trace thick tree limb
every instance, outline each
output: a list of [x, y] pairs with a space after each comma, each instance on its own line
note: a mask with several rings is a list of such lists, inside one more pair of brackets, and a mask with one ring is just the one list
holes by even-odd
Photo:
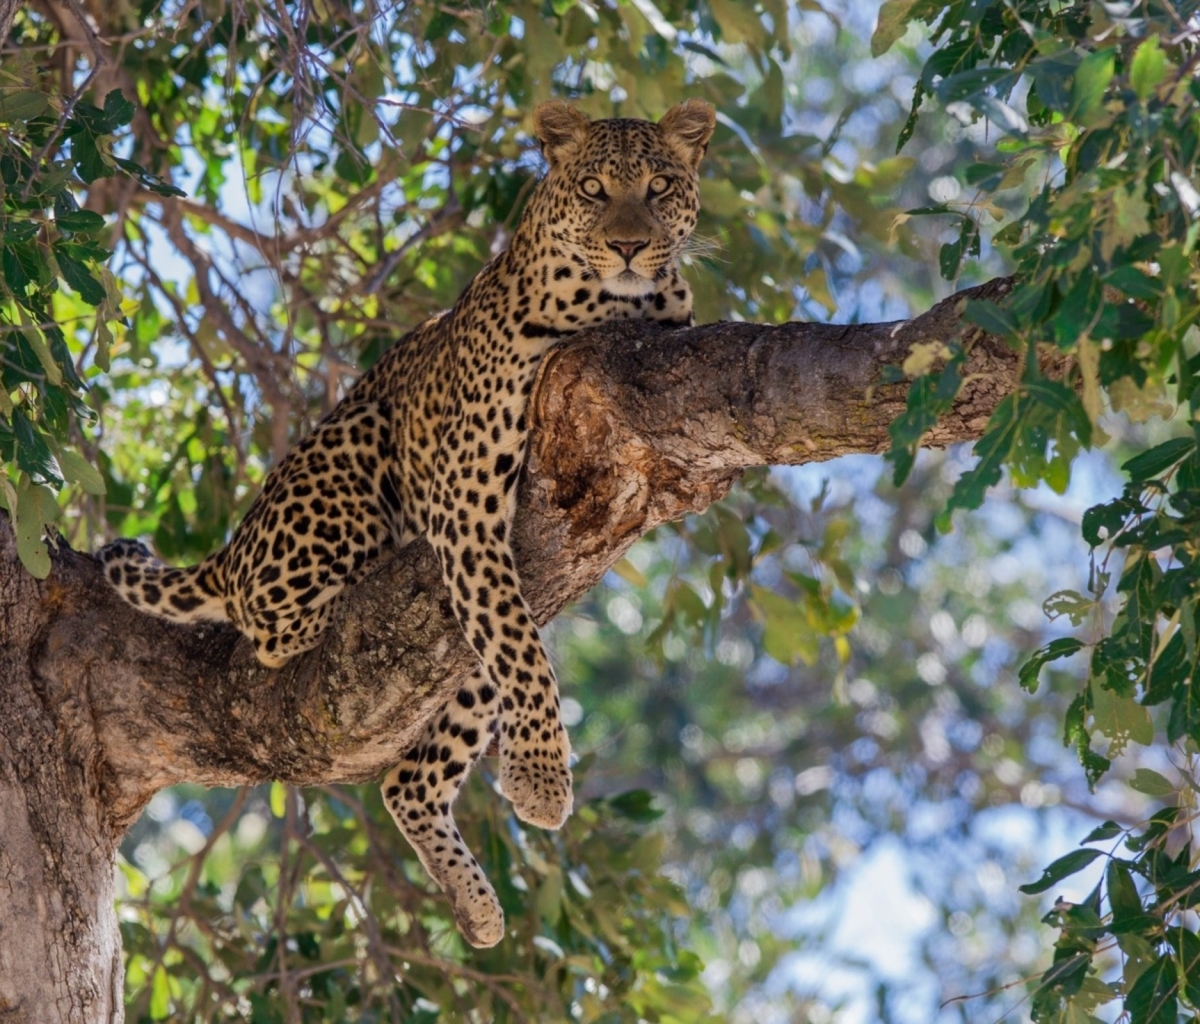
[[[914, 342], [951, 338], [959, 328], [959, 300], [951, 299], [908, 323], [850, 326], [721, 323], [669, 333], [642, 322], [609, 325], [580, 335], [548, 358], [533, 402], [534, 435], [515, 537], [525, 591], [542, 621], [592, 586], [636, 538], [655, 526], [707, 507], [749, 466], [820, 461], [853, 452], [879, 452], [887, 447], [887, 425], [902, 408], [905, 385], [874, 386], [884, 366], [902, 361]], [[400, 553], [341, 601], [331, 634], [320, 648], [273, 674], [259, 666], [231, 628], [179, 627], [139, 614], [110, 596], [89, 556], [62, 551], [49, 581], [22, 580], [7, 538], [0, 571], [27, 601], [42, 606], [31, 663], [42, 686], [84, 705], [99, 785], [116, 830], [131, 822], [156, 789], [185, 780], [230, 786], [273, 777], [304, 784], [371, 779], [395, 760], [471, 658], [449, 613], [430, 549], [422, 543]], [[978, 437], [989, 413], [1014, 383], [1018, 358], [996, 339], [981, 337], [972, 348], [969, 384], [931, 445]], [[974, 291], [994, 296], [1008, 285], [999, 280]], [[3, 639], [28, 651], [33, 633]]]
[[[473, 660], [451, 615], [431, 550], [423, 541], [401, 551], [341, 599], [323, 645], [275, 673], [258, 666], [247, 643], [226, 626], [180, 627], [139, 613], [115, 598], [91, 556], [61, 548], [48, 580], [36, 581], [20, 567], [9, 522], [0, 515], [0, 900], [13, 914], [0, 915], [0, 1019], [27, 1019], [31, 1008], [58, 1007], [46, 1020], [120, 1020], [122, 965], [112, 901], [112, 857], [123, 832], [157, 789], [183, 781], [230, 786], [276, 778], [299, 784], [372, 779], [397, 761]], [[797, 464], [887, 448], [887, 426], [903, 407], [906, 385], [877, 385], [884, 366], [901, 362], [915, 342], [948, 341], [960, 331], [961, 294], [906, 323], [853, 326], [723, 323], [667, 333], [645, 322], [608, 325], [579, 335], [547, 358], [532, 403], [534, 429], [514, 539], [525, 594], [542, 622], [594, 585], [637, 537], [659, 524], [704, 508], [724, 494], [747, 466]], [[991, 411], [1016, 382], [1021, 359], [999, 340], [974, 332], [963, 394], [928, 443], [940, 445], [978, 437]], [[975, 298], [998, 298], [1010, 285], [1001, 279], [970, 292]], [[14, 936], [4, 920], [38, 922]]]

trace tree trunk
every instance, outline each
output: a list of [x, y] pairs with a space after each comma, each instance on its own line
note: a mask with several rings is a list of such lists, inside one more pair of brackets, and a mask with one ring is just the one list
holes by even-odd
[[0, 518], [0, 1022], [57, 1024], [123, 1021], [123, 965], [114, 902], [113, 859], [122, 833], [108, 812], [102, 730], [90, 719], [86, 677], [64, 680], [41, 672], [38, 666], [54, 659], [51, 625], [56, 615], [56, 582], [39, 583], [20, 568], [8, 520]]
[[19, 6], [19, 0], [0, 0], [0, 47], [6, 45], [11, 31], [16, 12]]
[[[48, 580], [35, 581], [20, 568], [7, 520], [0, 520], [0, 1011], [0, 1021], [121, 1021], [122, 969], [113, 900], [112, 859], [121, 835], [159, 788], [186, 781], [235, 787], [274, 778], [297, 784], [369, 781], [397, 761], [473, 659], [455, 624], [431, 549], [420, 541], [389, 558], [340, 600], [324, 642], [274, 673], [256, 663], [248, 643], [227, 626], [182, 627], [140, 614], [109, 592], [92, 557], [59, 546]], [[887, 424], [903, 409], [906, 384], [878, 384], [883, 367], [901, 362], [914, 342], [948, 341], [960, 333], [961, 294], [908, 323], [849, 326], [722, 323], [667, 333], [642, 321], [610, 324], [578, 335], [547, 358], [532, 400], [533, 439], [513, 538], [525, 593], [540, 622], [594, 585], [636, 539], [657, 525], [700, 510], [724, 495], [746, 467], [767, 464], [798, 464], [888, 448]], [[965, 388], [928, 443], [939, 445], [978, 437], [992, 410], [1019, 378], [1021, 359], [1001, 341], [972, 330]], [[1001, 279], [970, 292], [976, 298], [999, 298], [1010, 285]]]

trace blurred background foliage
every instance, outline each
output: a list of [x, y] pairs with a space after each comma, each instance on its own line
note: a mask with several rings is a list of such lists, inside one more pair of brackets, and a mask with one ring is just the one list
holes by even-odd
[[[752, 473], [728, 501], [639, 543], [599, 588], [549, 628], [577, 751], [578, 811], [559, 835], [522, 828], [492, 791], [489, 762], [467, 788], [457, 816], [504, 902], [511, 935], [492, 951], [469, 950], [371, 787], [225, 792], [185, 786], [158, 794], [123, 846], [121, 909], [130, 1021], [694, 1021], [1172, 1020], [1197, 997], [1190, 827], [1194, 717], [1167, 714], [1191, 700], [1190, 576], [1190, 507], [1160, 497], [1192, 486], [1189, 404], [1195, 304], [1195, 5], [801, 0], [560, 0], [442, 3], [39, 0], [18, 10], [0, 60], [0, 494], [31, 572], [47, 573], [46, 524], [80, 548], [114, 535], [150, 537], [163, 557], [190, 562], [222, 544], [271, 465], [402, 331], [445, 306], [507, 237], [541, 165], [529, 133], [535, 103], [565, 96], [593, 116], [657, 116], [684, 95], [708, 98], [720, 118], [702, 178], [704, 255], [687, 267], [701, 319], [876, 321], [908, 318], [958, 287], [1020, 269], [1019, 302], [969, 311], [973, 321], [1035, 351], [1052, 345], [1074, 357], [1074, 389], [1045, 381], [1032, 357], [1010, 420], [994, 420], [980, 454], [916, 452], [919, 439], [956, 385], [964, 346], [914, 354], [904, 371], [920, 375], [891, 457]], [[1087, 512], [1122, 490], [1113, 462], [1147, 453], [1119, 507]], [[1124, 613], [1105, 582], [1142, 565], [1127, 588], [1142, 604]], [[1087, 834], [1128, 846], [1129, 857], [1071, 849]], [[1039, 897], [1017, 892], [1061, 853]], [[1040, 691], [1032, 674], [1020, 666], [1045, 644]], [[1062, 744], [1064, 718], [1094, 783]], [[1061, 659], [1094, 644], [1102, 660]]]

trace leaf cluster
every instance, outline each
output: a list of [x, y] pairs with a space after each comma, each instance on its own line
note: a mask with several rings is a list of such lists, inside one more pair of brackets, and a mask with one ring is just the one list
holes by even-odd
[[[1022, 683], [1033, 691], [1044, 664], [1090, 650], [1087, 679], [1065, 714], [1064, 739], [1075, 747], [1091, 784], [1096, 782], [1131, 741], [1150, 746], [1156, 735], [1149, 708], [1163, 706], [1167, 742], [1192, 752], [1200, 738], [1195, 686], [1196, 545], [1200, 474], [1197, 446], [1198, 241], [1200, 228], [1200, 88], [1194, 4], [1149, 3], [1128, 11], [1093, 4], [1001, 3], [924, 4], [886, 3], [877, 41], [896, 39], [909, 19], [933, 20], [936, 48], [916, 84], [909, 128], [930, 95], [961, 120], [999, 133], [996, 158], [966, 169], [962, 178], [976, 192], [968, 208], [939, 210], [963, 221], [959, 239], [943, 246], [942, 273], [954, 278], [970, 241], [991, 225], [989, 244], [1006, 253], [1016, 269], [1016, 284], [1001, 303], [969, 303], [964, 315], [977, 329], [1003, 338], [1025, 356], [1020, 384], [995, 412], [974, 451], [979, 460], [957, 482], [942, 519], [946, 529], [952, 510], [978, 508], [1006, 467], [1015, 483], [1065, 489], [1074, 455], [1103, 437], [1099, 420], [1106, 404], [1136, 422], [1179, 411], [1173, 437], [1129, 459], [1122, 468], [1130, 479], [1121, 496], [1089, 509], [1082, 519], [1082, 537], [1094, 552], [1087, 596], [1063, 591], [1046, 601], [1047, 614], [1091, 627], [1091, 637], [1061, 636], [1040, 649], [1021, 670]], [[1192, 905], [1194, 851], [1188, 841], [1168, 856], [1164, 838], [1184, 822], [1181, 806], [1167, 807], [1124, 843], [1132, 858], [1110, 857], [1105, 882], [1080, 904], [1060, 903], [1045, 920], [1061, 931], [1054, 964], [1043, 978], [1033, 1003], [1036, 1020], [1091, 1020], [1094, 1007], [1119, 996], [1132, 1021], [1175, 1021], [1179, 1004], [1193, 1005], [1198, 942], [1183, 911]], [[896, 476], [904, 477], [919, 439], [952, 399], [972, 334], [966, 331], [943, 366], [918, 379], [893, 433]], [[1060, 859], [1027, 892], [1041, 892], [1101, 855], [1089, 848]], [[1123, 981], [1107, 984], [1094, 974], [1106, 938], [1126, 956]], [[1026, 209], [1007, 218], [1002, 193], [1040, 178]], [[1110, 622], [1102, 607], [1115, 560], [1121, 564], [1115, 588], [1120, 609]], [[1046, 365], [1064, 366], [1070, 367], [1065, 380], [1047, 377]]]
[[[241, 1019], [257, 1022], [459, 1021], [699, 1021], [710, 1019], [711, 1005], [698, 976], [699, 960], [674, 942], [672, 921], [688, 910], [677, 887], [661, 876], [662, 835], [645, 827], [658, 816], [646, 792], [632, 791], [581, 806], [560, 836], [524, 830], [498, 811], [492, 792], [475, 781], [463, 797], [465, 833], [495, 885], [508, 921], [509, 940], [492, 950], [476, 951], [461, 942], [444, 901], [396, 830], [377, 824], [386, 817], [376, 789], [298, 792], [280, 784], [223, 794], [221, 820], [214, 823], [198, 801], [152, 809], [194, 853], [151, 877], [129, 859], [121, 862], [129, 1017], [140, 1021]], [[125, 846], [143, 863], [154, 864], [157, 854], [179, 848], [150, 821], [136, 828]]]
[[[1124, 828], [1109, 820], [1084, 837], [1085, 846], [1052, 862], [1039, 879], [1020, 888], [1029, 895], [1045, 892], [1107, 855], [1103, 876], [1078, 904], [1059, 898], [1043, 922], [1059, 930], [1053, 961], [1035, 988], [1031, 1007], [1033, 1021], [1096, 1021], [1095, 1009], [1119, 999], [1130, 1021], [1145, 1024], [1176, 1021], [1180, 1014], [1200, 1010], [1200, 940], [1193, 926], [1194, 910], [1200, 897], [1200, 871], [1195, 871], [1188, 843], [1172, 853], [1170, 836], [1187, 827], [1195, 801], [1192, 792], [1177, 806], [1160, 809], [1140, 828]], [[1159, 797], [1173, 794], [1177, 788], [1159, 774], [1142, 768], [1134, 785]], [[1106, 981], [1097, 976], [1094, 960], [1111, 949], [1119, 952], [1124, 963], [1119, 977]], [[1089, 846], [1115, 839], [1121, 842], [1107, 854]]]
[[56, 493], [69, 481], [96, 495], [105, 492], [101, 475], [69, 442], [78, 420], [93, 418], [84, 398], [77, 339], [90, 330], [96, 365], [107, 370], [114, 323], [124, 319], [120, 292], [106, 264], [112, 252], [103, 243], [107, 223], [102, 215], [79, 206], [72, 189], [118, 173], [134, 176], [146, 187], [166, 195], [182, 195], [131, 160], [113, 155], [111, 139], [133, 119], [134, 107], [116, 91], [110, 92], [101, 108], [79, 99], [58, 113], [44, 92], [25, 87], [20, 74], [5, 72], [0, 82], [0, 459], [10, 470], [0, 481], [0, 504], [13, 518], [22, 562], [37, 576], [47, 575], [50, 561], [42, 535], [57, 518]]

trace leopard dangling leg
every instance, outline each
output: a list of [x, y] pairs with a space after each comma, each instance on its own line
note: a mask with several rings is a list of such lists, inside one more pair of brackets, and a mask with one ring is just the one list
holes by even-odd
[[507, 543], [507, 523], [497, 514], [487, 519], [479, 517], [474, 533], [459, 533], [452, 523], [453, 541], [444, 541], [435, 522], [433, 542], [447, 582], [453, 594], [455, 614], [499, 698], [496, 713], [499, 718], [500, 786], [520, 820], [547, 829], [559, 829], [572, 811], [573, 797], [569, 739], [561, 722], [557, 682], [521, 591]]
[[520, 652], [520, 661], [514, 673], [514, 682], [503, 692], [499, 711], [500, 787], [521, 820], [546, 829], [560, 829], [573, 807], [573, 781], [570, 765], [571, 749], [569, 737], [562, 722], [558, 686], [531, 615], [527, 610], [518, 614], [507, 634]]
[[458, 928], [468, 943], [479, 948], [493, 946], [504, 937], [504, 915], [492, 886], [456, 828], [451, 808], [468, 774], [492, 738], [498, 708], [495, 690], [478, 669], [427, 725], [421, 737], [399, 764], [385, 775], [382, 786], [385, 803], [400, 831], [405, 835], [428, 872], [450, 900]]

